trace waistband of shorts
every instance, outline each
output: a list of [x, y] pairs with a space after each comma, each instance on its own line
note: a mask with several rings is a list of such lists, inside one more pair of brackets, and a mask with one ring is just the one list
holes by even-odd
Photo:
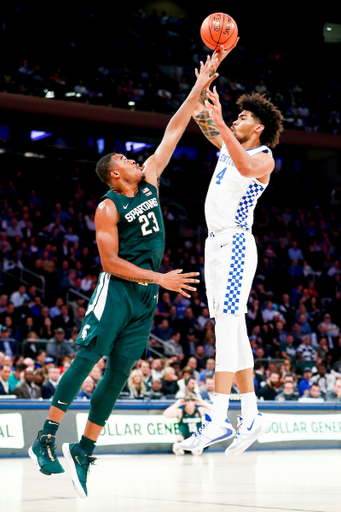
[[216, 232], [218, 231], [209, 231], [207, 237], [208, 238], [215, 238], [217, 237], [229, 235], [237, 233], [242, 233], [246, 235], [252, 235], [252, 233], [251, 231], [247, 231], [243, 229], [229, 228]]

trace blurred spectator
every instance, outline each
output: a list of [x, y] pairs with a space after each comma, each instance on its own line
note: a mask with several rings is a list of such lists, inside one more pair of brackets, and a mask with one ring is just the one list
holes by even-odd
[[174, 355], [177, 356], [180, 361], [184, 358], [184, 354], [183, 349], [180, 343], [181, 337], [181, 332], [175, 330], [172, 334], [170, 339], [166, 341], [166, 343], [164, 347], [164, 354], [169, 357]]
[[48, 356], [54, 358], [55, 362], [58, 364], [65, 355], [73, 355], [75, 351], [73, 346], [65, 339], [65, 333], [64, 329], [59, 327], [60, 328], [55, 329], [55, 333], [54, 337], [50, 339], [47, 345], [46, 351]]
[[258, 398], [262, 400], [275, 400], [275, 399], [277, 395], [277, 386], [279, 382], [279, 376], [277, 372], [271, 372], [267, 380], [265, 385], [259, 388], [258, 393]]
[[205, 389], [200, 388], [200, 391], [202, 399], [212, 401], [215, 393], [215, 380], [213, 376], [210, 376], [206, 375], [204, 386]]
[[183, 387], [182, 383], [180, 379], [177, 384], [178, 384], [179, 389], [176, 394], [175, 397], [176, 399], [180, 398], [184, 398], [188, 393], [192, 393], [194, 395], [198, 398], [201, 398], [200, 388], [199, 390], [198, 384], [194, 376], [186, 376], [184, 380], [183, 379], [184, 385]]
[[211, 357], [208, 357], [206, 361], [205, 369], [201, 370], [199, 377], [199, 381], [201, 382], [205, 382], [206, 378], [206, 377], [209, 373], [210, 376], [214, 375], [215, 369], [215, 359]]
[[[146, 393], [147, 390], [143, 380], [143, 374], [141, 370], [134, 369], [131, 373], [128, 380], [127, 385], [130, 394], [130, 398], [143, 398]], [[173, 372], [175, 371], [172, 368]]]
[[341, 377], [337, 377], [334, 384], [333, 389], [326, 392], [325, 397], [324, 396], [325, 401], [340, 401], [341, 399]]
[[76, 397], [76, 400], [90, 400], [94, 389], [94, 383], [93, 378], [89, 375], [84, 381], [78, 394]]
[[146, 389], [146, 391], [150, 391], [151, 387], [152, 379], [151, 367], [149, 362], [147, 361], [142, 361], [141, 364], [140, 369], [143, 375], [143, 381], [145, 385]]
[[27, 367], [25, 363], [19, 363], [15, 365], [14, 369], [11, 373], [10, 377], [9, 377], [8, 382], [9, 386], [12, 391], [16, 385], [21, 383], [21, 376]]
[[317, 360], [317, 356], [316, 352], [314, 348], [311, 344], [311, 337], [309, 334], [305, 334], [307, 335], [302, 336], [302, 342], [297, 349], [296, 354], [296, 355], [300, 355], [303, 362], [314, 362]]
[[316, 384], [312, 384], [307, 394], [305, 394], [301, 397], [300, 397], [298, 401], [301, 402], [322, 402], [324, 401], [319, 385], [315, 383]]
[[163, 368], [162, 360], [157, 358], [152, 361], [151, 370], [152, 379], [155, 380], [161, 380], [164, 371]]
[[11, 366], [9, 365], [2, 365], [0, 368], [0, 395], [10, 395], [12, 391], [10, 387], [10, 385], [8, 381], [11, 375]]
[[161, 379], [162, 385], [161, 392], [167, 397], [165, 398], [175, 397], [176, 393], [178, 392], [179, 388], [177, 381], [177, 379], [174, 368], [170, 367], [166, 367], [164, 371], [163, 376]]
[[13, 303], [15, 308], [22, 306], [25, 300], [30, 301], [29, 297], [26, 293], [26, 286], [22, 285], [21, 285], [16, 292], [13, 292], [9, 300]]
[[48, 379], [46, 383], [43, 384], [41, 388], [41, 395], [43, 399], [50, 399], [52, 398], [54, 394], [60, 378], [60, 373], [58, 368], [56, 367], [50, 367], [47, 374]]
[[19, 399], [37, 399], [41, 398], [41, 389], [34, 384], [34, 371], [31, 367], [27, 367], [24, 372], [24, 381], [22, 384], [18, 384], [14, 389], [13, 392], [17, 397]]
[[321, 364], [317, 366], [318, 374], [311, 377], [310, 382], [312, 384], [316, 383], [319, 385], [321, 392], [323, 395], [328, 391], [334, 390], [333, 389], [334, 385], [336, 377], [336, 376], [335, 372], [331, 373], [327, 373], [327, 369], [325, 365]]
[[293, 383], [289, 381], [288, 381], [284, 383], [283, 387], [283, 391], [276, 396], [275, 399], [277, 401], [287, 401], [298, 400], [299, 396], [299, 394], [295, 392]]
[[148, 392], [148, 398], [152, 400], [156, 399], [160, 400], [164, 399], [164, 395], [161, 391], [162, 387], [162, 383], [161, 380], [155, 379], [156, 380], [152, 380], [150, 384], [150, 388]]

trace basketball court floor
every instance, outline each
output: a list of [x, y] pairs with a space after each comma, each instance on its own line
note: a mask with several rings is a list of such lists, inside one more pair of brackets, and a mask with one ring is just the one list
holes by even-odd
[[68, 473], [59, 477], [45, 477], [38, 472], [29, 458], [0, 458], [0, 511], [5, 512], [89, 512], [158, 512], [290, 512], [341, 512], [341, 450], [303, 450], [299, 451], [249, 451], [234, 460], [228, 460], [222, 452], [206, 452], [199, 458], [189, 454], [181, 457], [170, 455], [103, 455], [91, 469], [88, 488], [89, 498], [84, 501], [76, 496]]

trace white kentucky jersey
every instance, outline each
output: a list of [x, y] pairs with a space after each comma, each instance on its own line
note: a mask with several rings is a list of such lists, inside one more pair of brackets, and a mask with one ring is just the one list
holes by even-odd
[[[205, 204], [205, 213], [206, 221], [209, 233], [215, 233], [225, 230], [238, 230], [251, 231], [253, 220], [253, 214], [258, 199], [267, 185], [254, 178], [243, 177], [236, 168], [224, 142], [220, 154], [207, 194]], [[271, 156], [273, 152], [266, 146], [262, 145], [252, 149], [246, 150], [250, 156], [254, 155], [261, 152], [265, 152]]]

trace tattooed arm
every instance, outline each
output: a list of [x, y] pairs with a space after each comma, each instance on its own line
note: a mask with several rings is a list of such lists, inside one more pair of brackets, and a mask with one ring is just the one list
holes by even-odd
[[[221, 149], [223, 143], [223, 139], [220, 134], [219, 130], [216, 125], [211, 118], [208, 110], [205, 105], [207, 98], [207, 92], [208, 86], [206, 85], [203, 89], [200, 95], [195, 108], [192, 115], [194, 119], [207, 139], [220, 149]], [[216, 72], [218, 67], [222, 61], [233, 49], [237, 44], [240, 38], [238, 38], [235, 44], [229, 49], [225, 50], [223, 46], [214, 52], [212, 59], [217, 59], [217, 67], [211, 71], [212, 74]]]

